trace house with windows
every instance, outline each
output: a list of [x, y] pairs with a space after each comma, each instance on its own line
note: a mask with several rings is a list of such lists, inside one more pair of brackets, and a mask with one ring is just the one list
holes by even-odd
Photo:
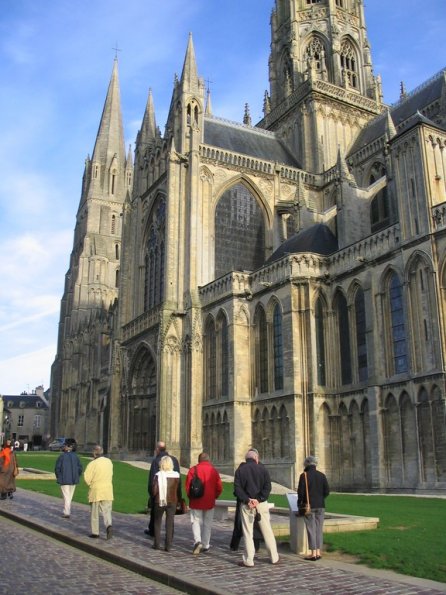
[[24, 391], [19, 395], [6, 395], [2, 396], [3, 410], [3, 422], [2, 431], [3, 439], [10, 439], [14, 442], [18, 441], [22, 449], [25, 442], [31, 448], [39, 449], [44, 447], [49, 437], [49, 403], [45, 394], [43, 387], [40, 386], [30, 393]]
[[191, 36], [188, 41], [181, 77], [176, 78], [164, 135], [157, 126], [152, 93], [149, 97], [133, 155], [125, 152], [117, 66], [115, 62], [92, 158], [87, 159], [73, 245], [61, 308], [58, 350], [52, 370], [52, 434], [72, 435], [84, 446], [100, 440], [113, 456], [151, 456], [156, 440], [163, 439], [183, 465], [190, 465], [204, 449], [222, 472], [232, 473], [250, 446], [257, 448], [273, 479], [293, 488], [305, 455], [316, 455], [334, 490], [427, 492], [446, 490], [445, 359], [446, 215], [446, 71], [440, 72], [392, 105], [384, 103], [380, 79], [373, 71], [363, 0], [275, 0], [271, 20], [271, 51], [269, 61], [269, 90], [264, 93], [264, 118], [253, 126], [247, 105], [242, 123], [229, 122], [212, 113], [210, 96], [200, 75]]

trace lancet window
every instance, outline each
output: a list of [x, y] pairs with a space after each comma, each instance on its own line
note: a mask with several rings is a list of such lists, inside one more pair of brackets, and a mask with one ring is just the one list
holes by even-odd
[[144, 310], [146, 311], [161, 303], [164, 298], [164, 276], [165, 266], [164, 262], [165, 256], [165, 200], [160, 200], [151, 219], [144, 258]]
[[[371, 226], [371, 231], [373, 233], [388, 226], [390, 222], [390, 213], [387, 187], [385, 187], [377, 193], [372, 200], [370, 212]], [[369, 182], [370, 185], [386, 175], [386, 169], [382, 164], [377, 162], [373, 166], [370, 173]]]
[[325, 52], [323, 44], [321, 40], [317, 37], [313, 37], [310, 41], [306, 49], [305, 55], [306, 63], [312, 74], [324, 79], [326, 78], [326, 71]]
[[347, 86], [355, 89], [359, 88], [357, 59], [355, 50], [350, 41], [344, 40], [341, 46], [340, 56], [342, 75], [345, 86]]
[[205, 323], [204, 346], [204, 366], [205, 398], [207, 400], [218, 398], [229, 395], [229, 347], [228, 326], [226, 316], [224, 312], [220, 312], [217, 318], [217, 323], [210, 315]]
[[407, 341], [405, 323], [405, 317], [403, 301], [403, 288], [400, 280], [397, 274], [393, 273], [389, 282], [390, 315], [391, 331], [391, 339], [393, 354], [393, 359], [394, 367], [393, 372], [396, 374], [404, 372], [408, 370]]
[[317, 381], [320, 386], [326, 386], [326, 369], [325, 346], [324, 309], [322, 299], [319, 297], [316, 302], [315, 311], [315, 322], [316, 340], [317, 362]]

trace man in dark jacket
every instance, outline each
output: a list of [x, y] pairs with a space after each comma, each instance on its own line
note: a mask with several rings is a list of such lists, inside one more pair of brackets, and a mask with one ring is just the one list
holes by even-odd
[[63, 446], [63, 451], [56, 461], [55, 468], [55, 472], [57, 483], [60, 484], [64, 502], [63, 518], [70, 518], [71, 512], [71, 502], [75, 492], [75, 488], [78, 483], [83, 470], [80, 460], [75, 451], [77, 446], [75, 439], [67, 439]]
[[321, 552], [323, 541], [323, 528], [325, 508], [325, 499], [329, 494], [329, 486], [326, 476], [321, 472], [316, 470], [317, 460], [315, 456], [308, 456], [304, 462], [304, 472], [299, 476], [298, 491], [298, 510], [303, 509], [307, 503], [310, 505], [311, 513], [304, 516], [304, 520], [307, 530], [309, 546], [311, 554], [304, 559], [314, 561], [321, 559]]
[[245, 456], [246, 463], [242, 463], [236, 471], [234, 479], [234, 492], [237, 499], [241, 501], [240, 510], [245, 547], [245, 553], [239, 565], [246, 567], [253, 567], [255, 551], [253, 536], [253, 528], [256, 517], [272, 563], [277, 564], [279, 559], [275, 537], [271, 526], [269, 508], [267, 500], [271, 491], [271, 479], [265, 466], [259, 463], [258, 452], [250, 449]]
[[160, 461], [163, 456], [170, 456], [173, 462], [173, 470], [180, 473], [180, 466], [177, 458], [171, 455], [167, 451], [165, 442], [159, 441], [156, 446], [155, 450], [155, 454], [151, 464], [148, 480], [148, 489], [150, 513], [148, 528], [144, 530], [144, 534], [154, 537], [154, 529], [153, 498], [153, 480], [156, 474], [160, 469]]

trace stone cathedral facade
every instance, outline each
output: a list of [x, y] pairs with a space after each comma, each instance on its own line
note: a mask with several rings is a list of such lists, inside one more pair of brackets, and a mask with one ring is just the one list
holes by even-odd
[[93, 154], [87, 158], [70, 262], [62, 300], [58, 351], [52, 370], [52, 424], [58, 435], [73, 436], [85, 447], [100, 440], [112, 456], [151, 456], [156, 439], [162, 439], [185, 466], [196, 461], [198, 453], [206, 449], [221, 472], [232, 473], [249, 446], [255, 446], [273, 478], [293, 488], [305, 455], [316, 454], [334, 490], [423, 491], [446, 490], [446, 427], [445, 423], [446, 355], [446, 75], [443, 71], [409, 94], [402, 88], [400, 101], [392, 106], [384, 104], [379, 76], [374, 75], [362, 0], [276, 0], [272, 11], [268, 90], [264, 97], [264, 118], [253, 126], [247, 105], [242, 123], [228, 122], [213, 114], [190, 36], [180, 78], [176, 78], [164, 135], [158, 129], [151, 92], [133, 153], [125, 151], [116, 61], [113, 70]]

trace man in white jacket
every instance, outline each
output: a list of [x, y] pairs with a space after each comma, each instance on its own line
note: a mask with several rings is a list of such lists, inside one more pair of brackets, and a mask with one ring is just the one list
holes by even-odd
[[84, 479], [89, 488], [88, 498], [91, 506], [91, 533], [88, 537], [95, 538], [99, 538], [99, 513], [101, 513], [106, 529], [106, 539], [112, 538], [112, 516], [113, 486], [112, 482], [113, 474], [113, 466], [112, 461], [104, 456], [103, 449], [100, 445], [96, 445], [92, 452], [94, 460], [87, 465], [84, 474]]

